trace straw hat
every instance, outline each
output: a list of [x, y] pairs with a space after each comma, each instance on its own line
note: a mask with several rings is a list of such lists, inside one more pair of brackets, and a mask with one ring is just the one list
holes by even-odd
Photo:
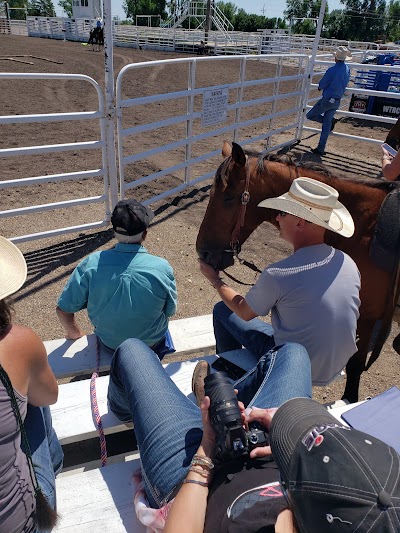
[[352, 59], [352, 55], [348, 49], [349, 48], [347, 48], [343, 46], [339, 46], [336, 50], [334, 56], [335, 54], [335, 58], [339, 61], [343, 61], [350, 60]]
[[351, 237], [354, 232], [354, 222], [348, 210], [338, 200], [338, 192], [333, 187], [310, 178], [304, 177], [299, 177], [293, 181], [289, 191], [279, 197], [263, 200], [258, 206], [286, 212], [298, 217], [335, 232], [345, 237]]
[[0, 235], [0, 300], [1, 300], [15, 293], [21, 288], [25, 281], [27, 276], [27, 266], [24, 257], [18, 248], [10, 241]]

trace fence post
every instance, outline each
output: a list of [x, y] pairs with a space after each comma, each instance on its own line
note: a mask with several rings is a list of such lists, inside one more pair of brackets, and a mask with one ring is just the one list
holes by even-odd
[[305, 118], [305, 112], [307, 104], [309, 97], [311, 81], [312, 74], [314, 70], [314, 66], [323, 24], [324, 16], [325, 16], [326, 0], [322, 0], [321, 3], [320, 10], [317, 27], [312, 49], [312, 55], [308, 65], [307, 79], [307, 83], [302, 104], [303, 111], [301, 117], [296, 134], [297, 140], [301, 140], [302, 136], [303, 127]]
[[103, 0], [103, 17], [104, 39], [105, 71], [105, 123], [106, 157], [105, 166], [107, 173], [110, 192], [111, 205], [110, 208], [113, 209], [118, 200], [117, 171], [116, 160], [115, 137], [115, 94], [114, 81], [113, 58], [113, 43], [111, 7], [111, 0]]

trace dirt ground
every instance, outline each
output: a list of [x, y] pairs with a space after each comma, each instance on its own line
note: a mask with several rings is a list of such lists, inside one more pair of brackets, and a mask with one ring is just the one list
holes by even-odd
[[[210, 313], [217, 297], [209, 283], [199, 274], [195, 249], [196, 236], [207, 205], [211, 181], [206, 181], [177, 195], [151, 205], [157, 215], [149, 233], [146, 245], [150, 252], [165, 257], [174, 268], [179, 294], [178, 318]], [[110, 229], [101, 229], [19, 244], [28, 262], [28, 281], [16, 298], [15, 308], [19, 321], [33, 328], [44, 340], [62, 337], [63, 332], [55, 313], [56, 301], [69, 275], [80, 260], [90, 252], [114, 245]], [[36, 56], [22, 59], [34, 65], [0, 59], [1, 72], [76, 73], [90, 75], [104, 87], [104, 59], [102, 53], [92, 51], [76, 43], [0, 35], [1, 57]], [[0, 79], [0, 116], [28, 113], [65, 112], [76, 110], [93, 110], [94, 93], [81, 86], [77, 89], [68, 81], [51, 84]], [[84, 151], [71, 154], [60, 152], [51, 157], [27, 156], [17, 159], [0, 156], [0, 180], [94, 168], [100, 154]], [[94, 126], [89, 121], [79, 128], [69, 122], [61, 124], [43, 125], [1, 125], [0, 148], [94, 140]], [[323, 162], [337, 173], [349, 176], [380, 177], [380, 150], [371, 144], [330, 137]], [[44, 184], [34, 187], [17, 187], [2, 189], [0, 210], [7, 210], [22, 206], [59, 201], [66, 191], [73, 197], [89, 197], [102, 194], [102, 180], [81, 180], [64, 184]], [[96, 220], [87, 206], [48, 212], [41, 223], [36, 216], [2, 218], [1, 233], [8, 237], [28, 233], [34, 221], [36, 232], [47, 228], [52, 216], [60, 217], [56, 227], [102, 219], [101, 207], [95, 203]], [[391, 334], [377, 363], [362, 377], [360, 398], [375, 395], [393, 385], [400, 386], [399, 356], [392, 346], [393, 337], [400, 332], [394, 323]], [[275, 229], [265, 224], [257, 229], [243, 248], [243, 255], [261, 267], [290, 254], [290, 248], [279, 239]], [[114, 56], [115, 75], [127, 64], [183, 56], [167, 53], [115, 47]], [[338, 123], [335, 131], [384, 140], [388, 129], [386, 124], [369, 124], [347, 119]], [[159, 72], [158, 76], [144, 80], [131, 78], [131, 86], [123, 88], [128, 95], [131, 90], [140, 91], [145, 85], [148, 90], [158, 91], [162, 79], [163, 87], [178, 81], [173, 74], [168, 78]], [[320, 161], [309, 149], [317, 145], [318, 136], [306, 132], [301, 143], [290, 152], [298, 159]], [[176, 185], [177, 176], [169, 176], [155, 184], [142, 185], [134, 194], [139, 200]], [[342, 395], [343, 383], [315, 391], [316, 398], [325, 401], [335, 400]], [[247, 283], [254, 282], [254, 275], [236, 265], [230, 272]], [[136, 178], [136, 173], [154, 172], [154, 168], [130, 169], [128, 181]], [[80, 323], [90, 332], [90, 325], [84, 312], [78, 315]], [[142, 146], [136, 146], [136, 153], [148, 147], [149, 139], [145, 139]], [[210, 72], [203, 75], [212, 80], [215, 73]], [[167, 111], [159, 108], [158, 119]], [[155, 160], [154, 165], [162, 168], [162, 162]], [[243, 294], [245, 289], [232, 283]], [[162, 134], [174, 135], [173, 129]], [[217, 168], [214, 160], [209, 170]]]

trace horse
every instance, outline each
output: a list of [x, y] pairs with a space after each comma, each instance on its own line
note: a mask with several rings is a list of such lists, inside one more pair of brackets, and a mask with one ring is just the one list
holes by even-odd
[[92, 44], [94, 51], [94, 44], [96, 43], [97, 47], [96, 51], [100, 51], [100, 46], [104, 46], [104, 29], [101, 27], [94, 27], [90, 32], [89, 39], [87, 45]]
[[392, 305], [389, 325], [395, 304], [390, 297], [393, 286], [394, 275], [375, 265], [369, 255], [370, 242], [373, 236], [380, 207], [389, 192], [398, 187], [397, 183], [376, 179], [366, 180], [336, 176], [320, 163], [296, 163], [290, 156], [271, 154], [265, 156], [255, 153], [246, 153], [236, 142], [231, 146], [225, 141], [221, 152], [225, 159], [217, 170], [211, 192], [208, 206], [197, 236], [196, 247], [198, 256], [217, 270], [224, 270], [234, 263], [234, 256], [240, 252], [242, 244], [264, 220], [278, 227], [275, 210], [256, 207], [263, 199], [276, 197], [288, 191], [293, 180], [298, 177], [310, 177], [330, 185], [338, 191], [340, 200], [352, 214], [356, 228], [352, 238], [346, 238], [327, 230], [325, 239], [326, 243], [347, 253], [356, 263], [361, 274], [360, 313], [357, 330], [358, 340], [358, 351], [349, 361], [346, 367], [347, 380], [343, 397], [352, 403], [358, 401], [358, 392], [361, 374], [373, 363], [372, 359], [379, 355], [374, 354], [366, 364], [373, 327], [387, 313], [388, 305]]

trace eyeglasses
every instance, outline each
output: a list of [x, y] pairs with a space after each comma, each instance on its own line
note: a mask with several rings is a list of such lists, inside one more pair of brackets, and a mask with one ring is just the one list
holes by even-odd
[[279, 211], [279, 216], [282, 218], [286, 216], [288, 213], [283, 211], [281, 211], [280, 213]]

